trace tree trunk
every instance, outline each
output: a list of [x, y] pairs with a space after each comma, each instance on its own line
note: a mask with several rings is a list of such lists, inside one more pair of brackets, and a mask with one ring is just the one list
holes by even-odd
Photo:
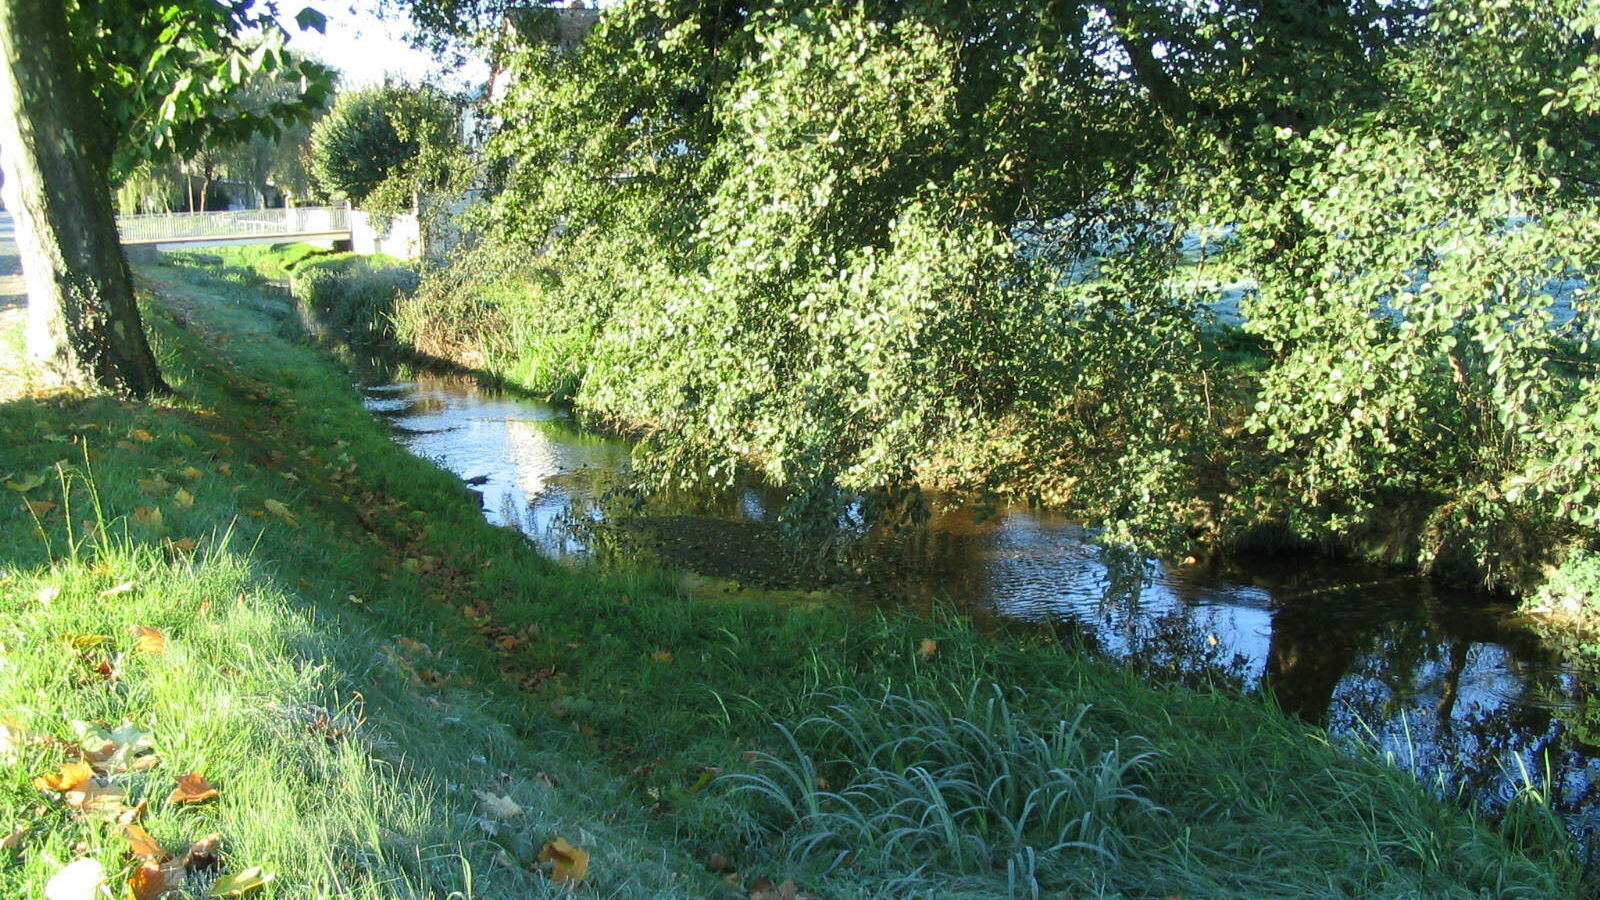
[[87, 142], [94, 132], [85, 128], [93, 101], [72, 51], [61, 0], [0, 0], [0, 142], [7, 148], [4, 158], [7, 204], [17, 218], [17, 239], [29, 295], [28, 352], [62, 380], [81, 386], [96, 385], [123, 395], [142, 397], [166, 389], [145, 338], [129, 272], [113, 217], [109, 186]]

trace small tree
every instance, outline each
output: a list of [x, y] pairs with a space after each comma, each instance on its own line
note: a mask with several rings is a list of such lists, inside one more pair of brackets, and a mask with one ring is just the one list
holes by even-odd
[[410, 207], [417, 192], [443, 188], [460, 168], [461, 153], [456, 126], [456, 103], [435, 88], [394, 84], [342, 93], [326, 117], [317, 124], [311, 136], [311, 174], [319, 189], [376, 213], [393, 213]]

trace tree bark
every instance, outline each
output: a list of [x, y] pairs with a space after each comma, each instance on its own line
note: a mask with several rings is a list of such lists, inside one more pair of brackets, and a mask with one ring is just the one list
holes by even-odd
[[72, 50], [61, 0], [0, 0], [0, 142], [7, 148], [3, 158], [7, 204], [17, 218], [17, 240], [29, 295], [28, 352], [63, 382], [85, 387], [97, 386], [125, 396], [141, 397], [166, 390], [143, 330], [132, 281], [116, 227], [108, 184], [89, 142], [95, 136], [88, 126], [94, 102]]

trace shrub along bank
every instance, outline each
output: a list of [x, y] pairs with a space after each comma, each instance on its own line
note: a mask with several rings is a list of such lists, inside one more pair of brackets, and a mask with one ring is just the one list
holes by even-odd
[[[488, 526], [457, 481], [392, 444], [329, 358], [304, 342], [295, 310], [242, 269], [156, 268], [147, 307], [163, 365], [180, 393], [157, 404], [125, 404], [80, 395], [10, 396], [1, 405], [0, 597], [6, 723], [0, 816], [20, 829], [5, 836], [0, 893], [35, 896], [46, 879], [104, 875], [117, 889], [144, 867], [200, 884], [224, 876], [230, 888], [276, 875], [254, 897], [594, 896], [625, 897], [1361, 896], [1564, 897], [1581, 889], [1564, 836], [1531, 793], [1497, 830], [1366, 754], [1341, 748], [1258, 703], [1216, 694], [1154, 688], [1040, 633], [984, 638], [959, 621], [858, 615], [826, 604], [801, 607], [696, 596], [665, 574], [568, 569], [541, 559], [519, 535]], [[177, 776], [195, 772], [217, 791], [179, 791]], [[155, 843], [123, 826], [135, 819]]]
[[[1036, 499], [1094, 517], [1125, 537], [1154, 546], [1290, 543], [1344, 550], [1528, 593], [1570, 551], [1600, 549], [1600, 388], [1594, 283], [1600, 270], [1595, 6], [1586, 0], [1456, 0], [1379, 4], [1014, 3], [1000, 16], [974, 0], [900, 2], [639, 0], [608, 14], [580, 45], [552, 54], [531, 27], [504, 38], [508, 85], [494, 114], [506, 126], [486, 146], [494, 191], [475, 229], [488, 245], [419, 294], [403, 335], [471, 347], [541, 391], [570, 391], [583, 410], [644, 431], [658, 472], [680, 480], [748, 464], [798, 496], [797, 513], [834, 513], [849, 497], [933, 483]], [[1257, 358], [1242, 369], [1217, 356], [1213, 311], [1241, 313]], [[446, 321], [439, 310], [482, 312]]]

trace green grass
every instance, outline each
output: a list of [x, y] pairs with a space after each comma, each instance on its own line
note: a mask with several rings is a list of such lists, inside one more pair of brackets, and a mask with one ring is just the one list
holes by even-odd
[[[698, 596], [667, 573], [568, 569], [541, 559], [519, 535], [489, 526], [454, 478], [402, 452], [364, 410], [336, 364], [301, 338], [298, 313], [243, 270], [179, 264], [148, 269], [164, 297], [150, 306], [155, 345], [180, 398], [150, 405], [63, 394], [0, 403], [0, 464], [43, 508], [40, 532], [15, 491], [0, 489], [1, 698], [24, 732], [67, 741], [77, 720], [115, 728], [124, 718], [154, 733], [159, 764], [136, 787], [151, 794], [146, 827], [172, 851], [210, 830], [223, 832], [229, 871], [260, 864], [278, 875], [259, 897], [534, 897], [566, 894], [538, 871], [537, 850], [558, 834], [594, 855], [581, 896], [639, 898], [743, 896], [703, 865], [719, 853], [746, 879], [790, 877], [820, 897], [1441, 897], [1560, 897], [1579, 888], [1549, 813], [1533, 801], [1500, 833], [1466, 810], [1434, 800], [1408, 776], [1253, 701], [1219, 694], [1153, 688], [1040, 632], [980, 636], [960, 619], [858, 614], [835, 606]], [[9, 860], [0, 861], [0, 896], [27, 896], [79, 846], [115, 873], [128, 868], [122, 837], [47, 803], [31, 780], [67, 759], [61, 745], [41, 742], [0, 773], [0, 823], [32, 823]], [[222, 793], [196, 808], [166, 803], [172, 775], [199, 769]], [[103, 635], [94, 653], [123, 653], [121, 677], [108, 685], [72, 637]], [[130, 625], [165, 631], [166, 654], [131, 653]], [[506, 820], [489, 818], [475, 790], [509, 796], [524, 811]], [[1070, 790], [1081, 796], [1043, 819], [1026, 806]], [[1064, 836], [1094, 849], [1057, 848]]]

